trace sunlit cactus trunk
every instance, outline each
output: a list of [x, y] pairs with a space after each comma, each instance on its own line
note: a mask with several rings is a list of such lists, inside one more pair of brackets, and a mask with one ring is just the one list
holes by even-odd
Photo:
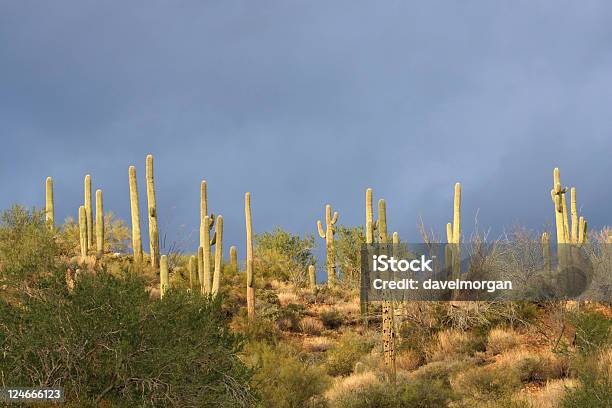
[[163, 254], [160, 259], [160, 297], [163, 298], [169, 287], [169, 274], [167, 256]]
[[103, 198], [103, 192], [99, 188], [96, 192], [96, 250], [96, 254], [98, 258], [102, 258], [104, 251], [104, 238], [105, 230], [104, 221]]
[[309, 265], [308, 268], [308, 274], [309, 284], [309, 288], [313, 290], [316, 288], [316, 273], [315, 266], [313, 265]]
[[54, 201], [53, 180], [50, 176], [46, 178], [45, 189], [46, 200], [45, 211], [45, 217], [47, 226], [51, 229], [54, 229], [55, 226], [54, 221]]
[[197, 273], [197, 259], [196, 257], [192, 255], [189, 259], [189, 282], [190, 290], [192, 291], [199, 286], [198, 278]]
[[252, 321], [255, 316], [255, 279], [253, 266], [253, 252], [252, 229], [252, 223], [250, 199], [250, 194], [248, 191], [245, 195], [245, 213], [246, 235], [246, 275], [247, 284], [246, 282], [247, 290], [247, 312], [249, 320]]
[[87, 255], [87, 225], [86, 210], [84, 206], [80, 206], [78, 212], [78, 219], [80, 244], [80, 248], [81, 262], [83, 262]]
[[230, 259], [230, 266], [231, 270], [233, 273], [237, 273], [239, 271], [237, 253], [237, 249], [235, 246], [231, 246], [229, 251]]
[[158, 266], [158, 262], [160, 252], [159, 247], [159, 238], [158, 223], [154, 177], [154, 169], [153, 156], [149, 154], [146, 158], [146, 177], [147, 189], [148, 211], [149, 232], [150, 254], [151, 265], [155, 270]]
[[213, 296], [217, 295], [219, 291], [222, 272], [222, 264], [223, 259], [222, 248], [223, 226], [223, 217], [219, 215], [216, 222], [216, 232], [215, 255], [215, 266], [211, 292]]
[[326, 211], [325, 215], [326, 227], [324, 231], [321, 220], [317, 220], [317, 226], [320, 237], [326, 240], [326, 263], [328, 282], [329, 287], [335, 287], [336, 276], [335, 269], [336, 269], [335, 260], [334, 235], [336, 230], [334, 225], [336, 224], [338, 217], [338, 212], [334, 212], [332, 217], [332, 212], [331, 205], [327, 204], [326, 207]]
[[[211, 248], [210, 231], [208, 228], [204, 228], [204, 240], [202, 262], [202, 270], [201, 293], [206, 294], [210, 294], [212, 287], [211, 260]], [[208, 225], [212, 223], [209, 216], [205, 216], [205, 223]]]
[[87, 250], [93, 248], [93, 222], [92, 199], [92, 193], [91, 176], [87, 174], [84, 179], [84, 205], [86, 213], [86, 218], [87, 226], [86, 224], [87, 238]]
[[[392, 302], [388, 300], [382, 301], [382, 320], [383, 342], [384, 362], [389, 374], [391, 382], [395, 382], [396, 374], [395, 336], [393, 319], [394, 317]], [[381, 250], [386, 250], [386, 245], [388, 241], [387, 236], [386, 204], [384, 199], [380, 199], [378, 203], [378, 236], [379, 242], [382, 246]]]
[[132, 243], [134, 263], [137, 270], [141, 267], [143, 258], [140, 224], [140, 216], [139, 201], [137, 185], [136, 170], [134, 166], [129, 166], [129, 178], [130, 196], [131, 210], [132, 232]]

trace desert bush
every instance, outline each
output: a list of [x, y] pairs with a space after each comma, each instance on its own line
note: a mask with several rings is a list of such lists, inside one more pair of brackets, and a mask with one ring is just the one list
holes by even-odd
[[470, 397], [477, 401], [487, 401], [499, 399], [512, 393], [520, 388], [522, 384], [519, 372], [514, 367], [502, 368], [492, 365], [474, 367], [460, 372], [451, 379], [452, 388], [459, 394]]
[[579, 357], [573, 364], [573, 371], [578, 377], [580, 384], [575, 388], [567, 392], [564, 397], [561, 406], [567, 408], [607, 407], [612, 406], [612, 349], [608, 348], [601, 351], [601, 352]]
[[263, 318], [257, 316], [253, 321], [249, 321], [246, 311], [246, 309], [241, 309], [239, 313], [234, 316], [230, 325], [232, 331], [243, 336], [248, 340], [252, 342], [261, 342], [271, 344], [277, 344], [282, 337], [282, 333], [273, 321]]
[[334, 408], [435, 408], [448, 406], [449, 402], [453, 400], [453, 395], [451, 390], [439, 381], [418, 380], [413, 382], [403, 383], [396, 385], [374, 382], [339, 395], [336, 398], [330, 405]]
[[310, 335], [318, 335], [322, 332], [323, 328], [323, 324], [319, 319], [312, 317], [307, 316], [302, 319], [299, 324], [300, 329], [302, 333]]
[[62, 253], [62, 249], [54, 238], [54, 232], [47, 228], [44, 212], [35, 209], [29, 210], [21, 206], [16, 205], [0, 213], [0, 278], [14, 278], [18, 280], [35, 277], [39, 274], [54, 269], [57, 262], [57, 257]]
[[516, 398], [517, 401], [522, 402], [529, 408], [555, 408], [559, 407], [565, 395], [571, 390], [576, 388], [579, 383], [576, 379], [564, 378], [562, 379], [552, 380], [548, 382], [541, 388], [534, 390], [522, 391]]
[[252, 381], [252, 385], [259, 392], [261, 399], [260, 407], [271, 408], [279, 408], [318, 407], [322, 406], [321, 395], [329, 383], [329, 378], [321, 368], [301, 362], [299, 354], [285, 346], [274, 347], [264, 344], [260, 344], [249, 350], [249, 359], [255, 371]]
[[328, 373], [333, 376], [347, 375], [352, 373], [355, 364], [361, 357], [369, 352], [374, 346], [373, 342], [361, 336], [351, 333], [346, 333], [339, 341], [334, 348], [327, 352], [327, 357], [325, 365]]
[[495, 328], [488, 333], [487, 339], [487, 343], [486, 348], [489, 353], [496, 355], [511, 349], [515, 347], [520, 344], [520, 337], [513, 329]]
[[343, 322], [343, 316], [334, 308], [321, 312], [320, 318], [325, 328], [332, 330], [339, 328]]
[[304, 350], [311, 352], [324, 352], [333, 348], [335, 342], [327, 337], [322, 337], [308, 337], [304, 338], [303, 342], [303, 346]]
[[422, 362], [422, 359], [420, 353], [414, 350], [410, 349], [406, 349], [398, 352], [396, 356], [396, 368], [399, 370], [411, 371], [419, 367]]
[[307, 281], [307, 270], [308, 266], [315, 263], [315, 258], [311, 251], [315, 247], [314, 236], [310, 235], [302, 238], [298, 235], [294, 235], [277, 227], [271, 232], [266, 232], [255, 236], [256, 245], [255, 252], [255, 257], [256, 269], [260, 275], [266, 278], [272, 278], [290, 282], [298, 286], [304, 286]]
[[430, 361], [437, 361], [462, 357], [471, 355], [476, 351], [484, 351], [484, 339], [478, 336], [473, 335], [468, 332], [450, 329], [438, 332], [432, 345], [426, 349]]
[[612, 320], [604, 315], [595, 311], [586, 310], [582, 311], [573, 312], [569, 317], [570, 322], [575, 326], [575, 344], [578, 350], [585, 354], [598, 350], [604, 346], [612, 344]]
[[365, 242], [365, 236], [362, 227], [349, 227], [341, 225], [336, 228], [335, 246], [336, 256], [344, 286], [356, 287], [359, 283], [361, 267], [361, 247]]
[[[104, 225], [105, 229], [104, 240], [104, 253], [126, 253], [130, 247], [131, 232], [125, 221], [115, 217], [114, 213], [108, 211], [104, 216]], [[67, 249], [71, 255], [77, 255], [80, 253], [79, 228], [78, 224], [72, 217], [68, 217], [59, 230], [59, 238], [62, 243]]]
[[78, 278], [72, 294], [67, 291], [62, 270], [39, 282], [33, 290], [36, 296], [23, 295], [16, 306], [0, 301], [2, 320], [0, 327], [0, 377], [10, 386], [36, 385], [41, 387], [62, 386], [69, 401], [80, 406], [104, 405], [122, 407], [145, 406], [155, 407], [204, 405], [226, 407], [246, 407], [254, 401], [248, 382], [250, 372], [237, 356], [240, 340], [230, 333], [220, 311], [220, 297], [215, 301], [184, 291], [169, 290], [162, 301], [152, 300], [140, 276], [129, 274], [118, 277], [101, 270], [94, 275], [84, 274]]
[[566, 374], [568, 370], [568, 364], [565, 358], [548, 351], [531, 351], [519, 349], [514, 349], [509, 352], [499, 356], [496, 363], [501, 369], [515, 370], [522, 382], [543, 382], [548, 380], [560, 378]]
[[382, 381], [371, 371], [363, 371], [365, 372], [355, 373], [345, 377], [340, 377], [335, 379], [333, 384], [325, 393], [325, 398], [329, 401], [331, 406], [335, 406], [337, 401], [342, 399], [347, 394], [356, 392], [363, 388], [365, 388], [374, 384], [378, 384]]

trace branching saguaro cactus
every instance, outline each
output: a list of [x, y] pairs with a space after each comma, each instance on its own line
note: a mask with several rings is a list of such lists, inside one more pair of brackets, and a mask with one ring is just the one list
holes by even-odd
[[87, 256], [87, 225], [86, 210], [84, 206], [80, 206], [78, 212], [79, 235], [80, 239], [80, 249], [81, 261], [84, 261]]
[[150, 252], [151, 265], [155, 270], [158, 266], [159, 250], [159, 239], [158, 224], [154, 176], [154, 169], [153, 156], [149, 154], [146, 158], [146, 177], [147, 189], [148, 211], [149, 232]]
[[[391, 382], [395, 382], [396, 374], [395, 340], [393, 316], [393, 307], [391, 301], [385, 300], [382, 304], [382, 321], [383, 341], [384, 361], [390, 376]], [[388, 242], [387, 231], [386, 204], [385, 199], [380, 199], [378, 203], [378, 232], [379, 243], [384, 246]]]
[[[553, 188], [551, 191], [551, 198], [554, 204], [555, 214], [555, 220], [557, 235], [557, 242], [558, 246], [562, 244], [582, 244], [586, 242], [586, 221], [583, 217], [579, 217], [576, 196], [576, 187], [570, 188], [570, 198], [571, 226], [569, 221], [570, 217], [568, 213], [567, 200], [566, 198], [567, 188], [563, 187], [560, 180], [560, 172], [558, 167], [553, 170]], [[565, 248], [559, 253], [561, 262], [563, 257], [564, 256]]]
[[138, 191], [137, 185], [136, 170], [134, 166], [129, 166], [129, 180], [130, 194], [131, 210], [132, 232], [132, 243], [134, 262], [138, 270], [142, 264], [143, 257], [140, 224], [140, 215]]
[[84, 179], [84, 204], [86, 212], [87, 232], [87, 249], [93, 248], [93, 228], [92, 195], [91, 175], [86, 175]]
[[102, 190], [98, 189], [96, 192], [96, 254], [98, 258], [102, 258], [104, 251], [104, 232], [105, 234], [104, 224], [103, 196]]
[[250, 191], [245, 194], [245, 213], [246, 235], [246, 251], [247, 297], [247, 312], [249, 320], [252, 321], [255, 316], [255, 279], [253, 265], [253, 252], [252, 229], [252, 223], [250, 199]]
[[230, 266], [231, 270], [233, 273], [237, 273], [239, 271], [237, 253], [237, 249], [235, 246], [231, 246], [229, 251], [230, 259]]
[[[212, 241], [210, 238], [210, 232], [214, 225], [215, 218], [214, 214], [208, 214], [207, 189], [207, 184], [205, 180], [202, 179], [200, 189], [200, 246], [204, 247], [207, 245], [214, 245], [214, 234]], [[208, 239], [205, 239], [205, 231], [207, 228]], [[205, 220], [206, 216], [209, 216], [208, 221]]]
[[565, 193], [566, 193], [567, 189], [561, 187], [560, 178], [560, 173], [558, 168], [555, 168], [553, 172], [553, 188], [551, 191], [551, 198], [554, 204], [555, 210], [555, 219], [557, 238], [557, 244], [564, 244], [568, 242], [569, 238], [568, 232], [566, 228], [564, 209], [566, 212], [567, 207], [563, 205]]
[[457, 182], [454, 188], [453, 217], [453, 223], [447, 223], [446, 228], [446, 233], [448, 245], [445, 248], [445, 261], [451, 265], [451, 272], [454, 278], [458, 278], [461, 273], [461, 255], [460, 251], [461, 235], [461, 183]]
[[223, 224], [223, 218], [220, 214], [218, 217], [217, 215], [216, 230], [215, 259], [215, 266], [211, 292], [214, 297], [219, 293], [222, 270], [222, 263], [223, 259], [222, 250]]
[[335, 252], [334, 243], [335, 225], [338, 219], [338, 212], [334, 212], [333, 217], [331, 205], [327, 204], [325, 210], [326, 220], [326, 227], [324, 231], [321, 220], [317, 220], [317, 224], [318, 232], [321, 238], [325, 239], [326, 243], [326, 264], [328, 279], [328, 287], [335, 287], [335, 268], [336, 270], [335, 261]]
[[313, 290], [316, 288], [316, 273], [315, 266], [313, 265], [309, 265], [308, 268], [309, 287], [312, 291]]
[[47, 225], [50, 229], [54, 229], [54, 200], [53, 183], [53, 179], [47, 176], [45, 186], [46, 200], [45, 213], [45, 217]]
[[163, 254], [160, 259], [160, 297], [163, 298], [169, 287], [169, 274], [167, 256]]
[[199, 285], [197, 273], [197, 261], [196, 257], [192, 255], [189, 259], [189, 282], [190, 290], [192, 291]]

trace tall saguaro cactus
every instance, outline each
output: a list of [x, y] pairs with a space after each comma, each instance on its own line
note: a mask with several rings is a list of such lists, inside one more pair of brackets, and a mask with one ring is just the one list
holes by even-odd
[[197, 261], [196, 257], [192, 255], [189, 259], [189, 280], [190, 290], [194, 290], [198, 285], [197, 268]]
[[[212, 259], [211, 252], [211, 246], [210, 231], [207, 227], [204, 230], [204, 240], [202, 248], [203, 254], [202, 259], [202, 263], [201, 290], [202, 293], [207, 295], [211, 293], [212, 287], [211, 260]], [[204, 221], [207, 225], [212, 223], [209, 216], [207, 214]]]
[[223, 224], [223, 217], [220, 215], [218, 215], [216, 225], [216, 233], [215, 256], [215, 266], [211, 292], [213, 296], [217, 295], [219, 291], [222, 271], [222, 257], [223, 259], [222, 250]]
[[335, 284], [335, 254], [334, 241], [335, 227], [338, 217], [338, 212], [334, 212], [333, 217], [331, 205], [327, 204], [325, 211], [325, 217], [326, 227], [324, 231], [321, 220], [317, 220], [317, 224], [318, 232], [321, 238], [325, 239], [326, 243], [326, 264], [328, 279], [328, 286], [333, 287]]
[[551, 191], [551, 198], [554, 204], [555, 210], [555, 218], [557, 237], [557, 245], [567, 243], [568, 232], [566, 229], [566, 225], [564, 211], [567, 211], [567, 206], [563, 204], [565, 200], [564, 199], [567, 189], [561, 187], [559, 168], [555, 168], [553, 172], [553, 188]]
[[45, 210], [45, 217], [47, 225], [50, 229], [54, 229], [54, 200], [53, 183], [53, 179], [47, 176], [45, 186], [46, 203]]
[[316, 288], [316, 273], [315, 266], [313, 265], [309, 265], [308, 268], [309, 287], [312, 291], [313, 290]]
[[169, 274], [167, 256], [163, 254], [160, 259], [160, 297], [163, 298], [169, 287]]
[[[212, 241], [210, 238], [210, 232], [213, 228], [215, 219], [214, 214], [208, 214], [207, 188], [207, 184], [205, 180], [202, 179], [200, 189], [200, 246], [204, 247], [207, 245], [214, 245], [215, 240], [214, 235]], [[205, 239], [205, 229], [207, 229], [208, 239]], [[204, 220], [206, 216], [209, 216], [208, 221]]]
[[96, 253], [98, 258], [102, 258], [104, 251], [104, 221], [103, 198], [103, 192], [99, 188], [96, 192], [96, 229]]
[[159, 239], [158, 224], [154, 176], [154, 169], [153, 156], [149, 154], [146, 158], [146, 177], [147, 189], [148, 211], [149, 234], [151, 266], [155, 269], [158, 267], [159, 249]]
[[454, 206], [453, 229], [453, 244], [460, 244], [461, 230], [461, 185], [458, 181], [455, 185], [454, 196]]
[[570, 190], [570, 198], [571, 220], [571, 240], [573, 244], [578, 243], [578, 215], [576, 197], [576, 188], [572, 187]]
[[91, 176], [87, 174], [84, 179], [84, 204], [86, 212], [87, 232], [87, 249], [93, 248], [93, 222], [92, 199], [92, 193]]
[[247, 312], [249, 320], [252, 321], [255, 316], [255, 283], [253, 266], [253, 252], [252, 229], [252, 221], [250, 199], [250, 191], [245, 194], [245, 213], [246, 235], [246, 263], [247, 285]]
[[[393, 307], [391, 301], [386, 300], [382, 302], [382, 315], [383, 343], [384, 359], [385, 365], [389, 371], [390, 377], [392, 382], [395, 382], [396, 372], [395, 343], [395, 338], [393, 317]], [[379, 243], [383, 245], [383, 249], [386, 249], [386, 245], [388, 241], [387, 230], [386, 203], [384, 199], [380, 199], [378, 203], [378, 233]]]
[[373, 192], [371, 188], [366, 189], [366, 244], [370, 245], [374, 243], [374, 232], [377, 228], [377, 222], [373, 218]]
[[80, 239], [80, 247], [81, 261], [84, 261], [87, 255], [87, 223], [86, 210], [84, 206], [80, 206], [78, 212], [79, 235]]
[[137, 185], [136, 170], [134, 166], [129, 166], [129, 180], [130, 194], [131, 210], [132, 232], [132, 243], [134, 262], [137, 268], [141, 266], [143, 258], [142, 247], [140, 224], [140, 215], [138, 191]]

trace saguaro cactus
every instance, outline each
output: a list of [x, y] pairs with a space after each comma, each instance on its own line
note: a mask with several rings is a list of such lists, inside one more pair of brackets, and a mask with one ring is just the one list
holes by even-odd
[[154, 169], [153, 156], [149, 154], [146, 158], [146, 176], [147, 188], [148, 210], [149, 233], [150, 251], [151, 265], [153, 268], [157, 268], [159, 255], [159, 237], [155, 189], [154, 178]]
[[139, 201], [137, 185], [136, 170], [134, 166], [129, 166], [129, 180], [130, 194], [131, 210], [132, 232], [132, 243], [134, 262], [138, 269], [142, 263], [143, 257], [140, 224], [140, 218]]
[[567, 211], [567, 207], [563, 205], [564, 200], [563, 198], [567, 190], [567, 189], [561, 187], [560, 178], [560, 173], [558, 168], [555, 168], [553, 172], [553, 188], [551, 191], [551, 198], [554, 204], [555, 210], [555, 218], [557, 237], [557, 244], [565, 244], [567, 241], [566, 237], [568, 235], [565, 227], [566, 223], [564, 221], [564, 207]]
[[84, 179], [84, 204], [86, 212], [87, 232], [87, 249], [93, 248], [93, 226], [92, 197], [91, 176], [87, 174]]
[[212, 295], [215, 296], [218, 294], [219, 290], [222, 271], [222, 262], [223, 258], [222, 251], [223, 221], [223, 218], [220, 214], [218, 217], [217, 215], [216, 232], [215, 259], [215, 264], [214, 275], [212, 285]]
[[166, 255], [162, 255], [160, 259], [160, 297], [163, 298], [165, 294], [169, 287], [169, 275], [167, 257]]
[[196, 257], [192, 255], [189, 259], [189, 280], [190, 290], [194, 290], [198, 285], [197, 266], [197, 261]]
[[461, 185], [458, 181], [455, 185], [454, 196], [454, 206], [453, 229], [453, 244], [460, 244], [461, 228]]
[[[384, 361], [386, 366], [389, 371], [391, 381], [395, 382], [396, 373], [395, 342], [395, 338], [393, 316], [393, 307], [391, 301], [385, 300], [382, 304], [382, 320]], [[386, 203], [384, 199], [380, 199], [378, 203], [378, 221], [379, 243], [384, 245], [388, 243], [387, 232]]]
[[231, 246], [229, 251], [230, 257], [230, 267], [233, 273], [237, 273], [239, 269], [238, 266], [237, 249], [235, 246]]
[[315, 266], [313, 265], [309, 265], [308, 267], [309, 287], [309, 288], [314, 290], [316, 287], [316, 273]]
[[200, 293], [205, 294], [204, 285], [204, 248], [200, 246], [198, 249], [197, 254], [197, 268], [199, 288]]
[[327, 204], [326, 207], [326, 227], [324, 231], [321, 220], [317, 221], [318, 232], [321, 238], [326, 239], [326, 264], [328, 279], [328, 286], [333, 287], [335, 284], [335, 254], [334, 241], [335, 227], [338, 217], [338, 212], [334, 212], [332, 217], [332, 212], [331, 205]]
[[86, 210], [84, 206], [80, 206], [78, 212], [79, 230], [80, 242], [80, 246], [81, 262], [85, 259], [87, 255], [87, 225]]
[[253, 265], [253, 252], [252, 229], [252, 223], [250, 199], [250, 191], [245, 194], [245, 212], [246, 234], [246, 263], [247, 285], [247, 312], [249, 320], [252, 321], [255, 315], [255, 283]]
[[[204, 236], [203, 255], [202, 272], [201, 290], [203, 294], [210, 294], [212, 287], [211, 260], [211, 248], [210, 231], [208, 228], [204, 228]], [[205, 216], [205, 221], [206, 225], [211, 224], [209, 216]]]
[[[215, 219], [214, 214], [208, 214], [207, 191], [207, 184], [205, 180], [201, 180], [200, 197], [200, 246], [204, 247], [207, 245], [214, 245], [215, 241], [214, 234], [212, 241], [210, 238], [210, 232], [213, 228]], [[205, 229], [207, 229], [208, 239], [205, 239]], [[210, 216], [207, 222], [205, 219], [206, 216]]]
[[104, 251], [104, 220], [103, 199], [103, 195], [102, 190], [98, 189], [96, 192], [96, 253], [98, 258], [102, 258]]
[[46, 199], [45, 216], [47, 225], [50, 229], [54, 229], [54, 200], [53, 183], [53, 179], [47, 176], [45, 185], [46, 187], [45, 191], [46, 195]]
[[572, 187], [570, 190], [570, 198], [571, 220], [571, 239], [572, 243], [578, 243], [578, 216], [576, 198], [576, 188]]
[[544, 268], [547, 272], [551, 270], [551, 263], [550, 242], [550, 238], [548, 232], [543, 232], [541, 238], [542, 249], [544, 264]]
[[373, 198], [372, 196], [373, 192], [371, 188], [366, 189], [366, 244], [370, 245], [374, 243], [374, 232], [377, 228], [377, 222], [373, 218]]

